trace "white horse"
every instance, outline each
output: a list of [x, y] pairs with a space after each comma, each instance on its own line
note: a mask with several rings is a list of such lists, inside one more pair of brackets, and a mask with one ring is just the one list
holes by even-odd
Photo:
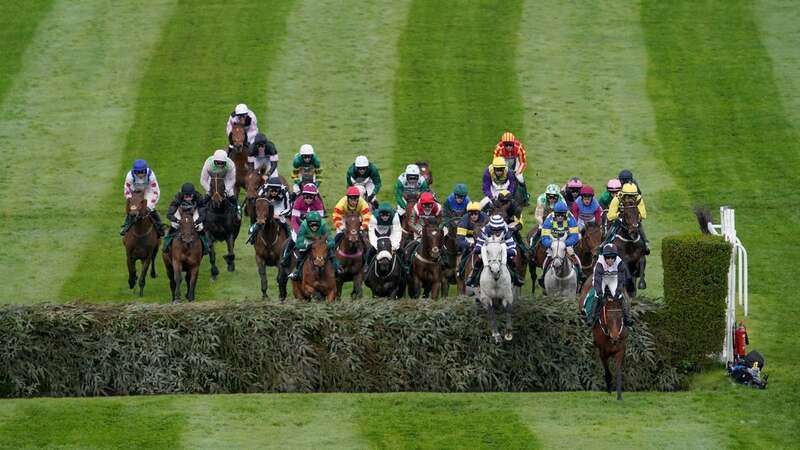
[[545, 290], [548, 296], [563, 298], [575, 298], [577, 289], [577, 277], [572, 262], [566, 254], [566, 245], [563, 239], [553, 239], [550, 250], [551, 260], [550, 266], [544, 278], [544, 284]]
[[495, 311], [496, 304], [504, 307], [506, 315], [506, 329], [504, 337], [506, 341], [511, 341], [513, 337], [512, 332], [512, 309], [514, 297], [511, 276], [507, 264], [507, 250], [504, 239], [497, 237], [489, 236], [481, 250], [481, 257], [483, 261], [484, 267], [480, 277], [480, 300], [483, 307], [487, 310], [490, 328], [496, 343], [501, 343], [500, 334], [497, 330]]

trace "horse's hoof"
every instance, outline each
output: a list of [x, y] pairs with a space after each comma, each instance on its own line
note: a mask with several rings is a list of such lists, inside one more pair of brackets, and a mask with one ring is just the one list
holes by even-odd
[[227, 267], [227, 271], [230, 272], [234, 272], [235, 270], [235, 265], [233, 264], [228, 264]]
[[211, 267], [211, 272], [212, 280], [215, 280], [216, 278], [219, 274], [219, 270], [216, 265]]
[[505, 340], [508, 341], [512, 341], [513, 337], [512, 333], [511, 332], [507, 332], [504, 336]]
[[646, 283], [644, 280], [640, 280], [639, 284], [638, 285], [638, 289], [643, 290], [645, 290], [647, 287]]

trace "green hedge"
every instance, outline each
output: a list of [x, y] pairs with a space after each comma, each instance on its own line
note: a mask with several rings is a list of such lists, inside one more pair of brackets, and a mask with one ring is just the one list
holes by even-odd
[[664, 306], [655, 315], [659, 329], [657, 335], [671, 355], [672, 363], [685, 367], [694, 367], [706, 360], [709, 355], [721, 352], [725, 331], [725, 323], [727, 284], [727, 273], [733, 247], [720, 236], [694, 234], [668, 236], [662, 240], [662, 259], [664, 274]]
[[[579, 322], [574, 302], [548, 301], [518, 305], [515, 311], [515, 339], [498, 347], [491, 341], [484, 315], [471, 299], [430, 302], [344, 302], [332, 306], [317, 304], [266, 304], [261, 302], [203, 303], [188, 305], [61, 305], [3, 306], [0, 310], [0, 393], [5, 396], [80, 396], [126, 394], [337, 391], [360, 392], [393, 391], [521, 391], [602, 389], [602, 371], [591, 343], [590, 331]], [[680, 386], [679, 372], [667, 365], [645, 323], [640, 319], [631, 331], [624, 375], [625, 390], [671, 390]], [[641, 319], [643, 307], [634, 307], [634, 314]]]

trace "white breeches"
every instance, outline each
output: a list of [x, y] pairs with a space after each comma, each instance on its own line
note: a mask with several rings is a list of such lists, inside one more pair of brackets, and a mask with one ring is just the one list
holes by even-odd
[[[193, 220], [196, 224], [199, 218], [199, 214], [197, 210], [194, 210], [193, 215]], [[181, 217], [181, 211], [182, 210], [178, 209], [175, 214], [176, 220], [177, 218], [180, 222]], [[172, 228], [177, 229], [179, 228], [179, 223], [177, 222], [171, 222], [171, 224]], [[196, 227], [197, 231], [202, 231], [203, 227], [203, 223], [198, 223]]]
[[354, 183], [353, 185], [357, 187], [361, 191], [361, 195], [365, 197], [371, 196], [374, 192], [375, 186], [371, 178], [367, 178], [363, 183]]

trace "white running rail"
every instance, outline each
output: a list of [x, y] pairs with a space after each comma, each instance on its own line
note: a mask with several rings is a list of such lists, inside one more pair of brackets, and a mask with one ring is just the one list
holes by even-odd
[[708, 227], [711, 234], [722, 235], [733, 246], [728, 273], [728, 284], [726, 322], [726, 332], [721, 359], [725, 362], [732, 362], [734, 358], [733, 341], [733, 334], [736, 327], [736, 306], [738, 297], [738, 304], [743, 307], [744, 316], [748, 316], [748, 255], [746, 250], [736, 234], [734, 209], [721, 205], [720, 210], [721, 223], [717, 225], [709, 222]]

